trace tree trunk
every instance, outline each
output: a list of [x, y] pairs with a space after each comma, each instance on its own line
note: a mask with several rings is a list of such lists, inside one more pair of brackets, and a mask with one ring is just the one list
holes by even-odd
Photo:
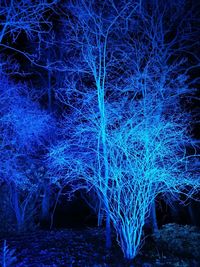
[[158, 230], [157, 218], [156, 213], [156, 205], [155, 200], [154, 198], [152, 205], [151, 211], [152, 223], [152, 227], [153, 233], [156, 233]]
[[24, 214], [23, 216], [19, 201], [19, 195], [17, 191], [16, 187], [13, 183], [12, 188], [12, 202], [16, 218], [17, 226], [17, 230], [19, 233], [22, 232], [24, 225]]
[[112, 244], [111, 237], [111, 230], [110, 215], [108, 211], [106, 214], [106, 248], [109, 249], [110, 249]]
[[47, 184], [45, 184], [44, 187], [44, 195], [42, 201], [42, 210], [41, 219], [43, 222], [44, 223], [48, 223], [50, 218], [50, 186]]

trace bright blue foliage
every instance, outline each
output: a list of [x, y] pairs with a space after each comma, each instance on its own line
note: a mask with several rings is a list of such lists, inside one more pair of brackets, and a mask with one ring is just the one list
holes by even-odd
[[52, 138], [52, 132], [54, 128], [54, 122], [52, 119], [51, 115], [41, 109], [38, 104], [34, 102], [25, 95], [27, 89], [25, 89], [23, 85], [16, 85], [5, 76], [1, 76], [0, 85], [1, 107], [0, 111], [1, 115], [0, 123], [1, 133], [1, 151], [0, 155], [1, 163], [1, 171], [2, 177], [9, 179], [20, 186], [25, 184], [30, 186], [30, 182], [25, 174], [27, 168], [30, 168], [31, 164], [34, 160], [34, 158], [38, 152], [44, 150], [45, 147]]

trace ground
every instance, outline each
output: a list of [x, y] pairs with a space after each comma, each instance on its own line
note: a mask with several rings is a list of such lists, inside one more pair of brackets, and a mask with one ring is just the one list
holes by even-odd
[[[187, 267], [185, 266], [200, 267], [200, 229], [189, 226], [181, 226], [173, 224], [169, 224], [160, 229], [156, 237], [149, 236], [146, 240], [145, 244], [138, 256], [134, 261], [128, 262], [124, 259], [119, 247], [114, 240], [111, 251], [106, 251], [104, 245], [104, 230], [100, 228], [74, 229], [62, 229], [50, 231], [42, 230], [36, 232], [6, 237], [2, 233], [0, 240], [1, 247], [3, 247], [3, 242], [6, 238], [8, 247], [15, 250], [14, 254], [17, 259], [13, 266], [20, 267], [41, 267], [46, 266], [81, 267], [132, 267], [175, 266]], [[113, 240], [116, 239], [113, 232]]]

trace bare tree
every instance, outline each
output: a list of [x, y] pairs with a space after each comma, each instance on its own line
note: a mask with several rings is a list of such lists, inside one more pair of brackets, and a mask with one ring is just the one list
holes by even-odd
[[[68, 17], [63, 21], [67, 35], [66, 69], [69, 68], [66, 77], [66, 87], [57, 91], [58, 98], [67, 105], [69, 110], [63, 123], [63, 140], [51, 149], [49, 155], [50, 160], [49, 164], [56, 176], [71, 184], [73, 191], [83, 188], [94, 191], [101, 201], [107, 215], [107, 233], [109, 233], [109, 220], [111, 219], [119, 238], [119, 242], [125, 256], [130, 259], [136, 256], [141, 246], [143, 226], [153, 203], [158, 195], [169, 193], [177, 197], [181, 194], [190, 198], [199, 186], [199, 179], [193, 164], [193, 158], [198, 157], [195, 146], [195, 142], [190, 137], [189, 115], [183, 111], [180, 100], [194, 91], [189, 89], [193, 82], [189, 79], [188, 74], [192, 67], [186, 63], [186, 59], [182, 57], [180, 52], [187, 51], [184, 55], [189, 54], [193, 47], [190, 38], [190, 27], [182, 18], [181, 14], [172, 13], [180, 7], [170, 1], [170, 8], [163, 2], [157, 6], [157, 1], [151, 2], [147, 1], [131, 2], [121, 2], [118, 6], [112, 1], [95, 4], [95, 1], [78, 1], [74, 4], [70, 3], [68, 7]], [[171, 24], [180, 22], [180, 29], [176, 32]], [[194, 149], [193, 155], [189, 155], [187, 149], [190, 144]], [[194, 59], [198, 62], [198, 57], [192, 52]], [[196, 62], [195, 67], [200, 63]]]
[[[71, 2], [66, 7], [66, 17], [63, 21], [66, 33], [66, 41], [68, 61], [67, 68], [69, 72], [66, 77], [66, 85], [68, 88], [65, 94], [69, 95], [75, 93], [82, 95], [92, 96], [95, 102], [98, 115], [98, 119], [96, 116], [96, 142], [98, 166], [98, 174], [97, 178], [102, 191], [104, 191], [104, 205], [108, 208], [108, 203], [106, 203], [106, 195], [108, 180], [109, 180], [108, 173], [109, 166], [107, 151], [107, 127], [106, 96], [109, 86], [106, 85], [109, 72], [111, 76], [116, 76], [117, 70], [112, 69], [116, 61], [115, 51], [117, 55], [118, 48], [114, 51], [112, 51], [110, 39], [111, 34], [115, 34], [116, 24], [126, 13], [131, 4], [131, 3], [127, 2], [120, 3], [118, 6], [112, 1], [103, 2], [101, 3], [97, 1], [76, 1], [75, 3]], [[107, 212], [106, 229], [106, 246], [110, 247], [111, 242], [110, 237], [110, 223], [109, 212]], [[84, 84], [88, 79], [90, 79], [91, 86], [88, 89]], [[132, 5], [131, 9], [134, 10], [137, 6], [137, 2], [132, 2]], [[83, 84], [84, 89], [81, 91], [81, 84]], [[67, 103], [67, 105], [74, 106], [70, 103]], [[102, 179], [106, 181], [102, 184]], [[118, 71], [121, 68], [118, 65]], [[107, 12], [109, 8], [109, 13]], [[64, 101], [66, 102], [66, 97]], [[99, 156], [101, 152], [101, 157]]]

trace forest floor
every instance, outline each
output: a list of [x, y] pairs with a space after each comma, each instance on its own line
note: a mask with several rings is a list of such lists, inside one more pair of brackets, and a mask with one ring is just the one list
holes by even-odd
[[[105, 231], [100, 228], [74, 229], [53, 230], [51, 231], [41, 230], [36, 232], [6, 237], [8, 247], [15, 250], [14, 254], [17, 260], [13, 266], [20, 267], [41, 267], [45, 266], [58, 267], [56, 266], [65, 267], [132, 267], [175, 266], [186, 267], [184, 266], [200, 267], [200, 229], [190, 226], [182, 226], [174, 224], [169, 224], [161, 228], [155, 237], [147, 237], [144, 245], [141, 251], [134, 261], [130, 262], [125, 261], [119, 247], [114, 240], [111, 251], [105, 251], [104, 240]], [[3, 247], [4, 236], [0, 237], [0, 246]], [[113, 233], [113, 240], [115, 239]]]

